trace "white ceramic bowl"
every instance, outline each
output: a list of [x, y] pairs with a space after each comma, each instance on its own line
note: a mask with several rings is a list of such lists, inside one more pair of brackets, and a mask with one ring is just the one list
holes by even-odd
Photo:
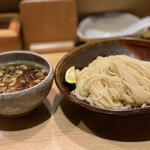
[[[132, 14], [123, 12], [106, 12], [108, 13], [104, 13], [90, 16], [81, 21], [79, 25], [77, 30], [77, 34], [80, 39], [80, 40], [87, 41], [95, 39], [107, 38], [118, 37], [117, 34], [125, 29], [129, 28], [130, 27], [134, 24], [140, 21], [140, 18]], [[123, 36], [126, 36], [126, 32], [125, 32]], [[140, 31], [140, 33], [146, 31], [144, 30], [145, 31]]]

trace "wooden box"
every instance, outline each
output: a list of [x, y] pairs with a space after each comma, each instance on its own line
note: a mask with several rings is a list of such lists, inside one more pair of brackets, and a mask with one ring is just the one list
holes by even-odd
[[21, 50], [22, 48], [22, 42], [20, 32], [20, 17], [18, 13], [9, 13], [5, 14], [0, 14], [0, 52], [14, 50]]

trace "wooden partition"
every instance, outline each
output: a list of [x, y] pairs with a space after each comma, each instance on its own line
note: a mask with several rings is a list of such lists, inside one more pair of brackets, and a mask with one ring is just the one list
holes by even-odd
[[28, 45], [32, 43], [41, 42], [58, 41], [71, 40], [76, 41], [77, 37], [76, 34], [77, 22], [76, 1], [74, 0], [40, 0], [36, 1], [32, 0], [25, 0], [20, 3], [20, 9], [22, 21], [24, 38], [26, 45]]

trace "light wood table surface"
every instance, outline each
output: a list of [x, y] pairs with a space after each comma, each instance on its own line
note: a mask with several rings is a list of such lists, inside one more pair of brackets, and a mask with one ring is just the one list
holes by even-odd
[[[124, 117], [108, 115], [92, 112], [80, 107], [66, 99], [62, 94], [60, 94], [54, 82], [54, 84], [48, 96], [40, 106], [36, 109], [29, 115], [23, 118], [13, 119], [7, 119], [0, 116], [0, 150], [150, 150], [150, 114], [140, 115], [136, 116]], [[50, 60], [54, 68], [59, 60], [66, 53], [55, 53], [51, 54], [42, 54]]]

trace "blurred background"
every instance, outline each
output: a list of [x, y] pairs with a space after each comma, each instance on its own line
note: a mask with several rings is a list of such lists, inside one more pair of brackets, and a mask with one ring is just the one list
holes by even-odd
[[[150, 15], [150, 10], [149, 8], [150, 4], [150, 0], [112, 0], [66, 0], [0, 0], [0, 52], [14, 50], [27, 50], [34, 51], [40, 53], [44, 53], [64, 51], [70, 51], [73, 47], [85, 42], [85, 41], [80, 39], [77, 35], [77, 30], [81, 21], [88, 16], [100, 13], [111, 12], [127, 12], [132, 14], [140, 18]], [[148, 30], [147, 30], [139, 36], [137, 37], [149, 39], [150, 35]]]

